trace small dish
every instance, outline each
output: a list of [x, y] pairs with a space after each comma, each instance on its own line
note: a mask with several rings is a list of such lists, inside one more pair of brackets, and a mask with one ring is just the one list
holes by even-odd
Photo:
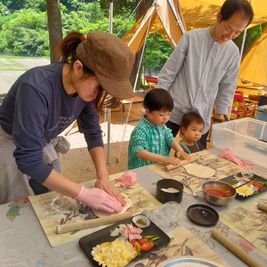
[[150, 225], [150, 221], [149, 218], [144, 215], [140, 214], [141, 215], [137, 215], [132, 218], [133, 223], [138, 227], [141, 228], [145, 228], [149, 226]]

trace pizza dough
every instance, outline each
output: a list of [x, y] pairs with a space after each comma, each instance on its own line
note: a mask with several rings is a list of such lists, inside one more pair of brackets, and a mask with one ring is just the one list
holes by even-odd
[[212, 177], [215, 173], [215, 170], [209, 167], [203, 166], [196, 163], [191, 163], [183, 166], [186, 171], [188, 174], [199, 178], [203, 178], [203, 179]]
[[[131, 202], [129, 198], [124, 194], [121, 195], [124, 197], [126, 203], [122, 209], [121, 212], [120, 212], [116, 214], [121, 214], [125, 212], [131, 205]], [[110, 215], [112, 214], [101, 211], [93, 210], [93, 212], [97, 217], [102, 218], [100, 217], [105, 217]]]

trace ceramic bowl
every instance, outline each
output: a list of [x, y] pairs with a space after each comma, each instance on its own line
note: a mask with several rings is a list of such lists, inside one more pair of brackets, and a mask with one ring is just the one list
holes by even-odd
[[150, 225], [150, 221], [149, 218], [144, 215], [140, 214], [141, 215], [137, 215], [132, 218], [133, 223], [138, 227], [141, 228], [145, 228], [149, 226]]

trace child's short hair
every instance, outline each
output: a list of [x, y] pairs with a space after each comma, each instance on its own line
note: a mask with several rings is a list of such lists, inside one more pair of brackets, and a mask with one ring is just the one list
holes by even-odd
[[168, 111], [172, 111], [174, 106], [173, 100], [169, 92], [163, 89], [157, 88], [158, 89], [153, 89], [146, 93], [143, 104], [145, 109], [147, 109], [150, 111], [158, 111], [162, 109]]
[[180, 125], [180, 129], [181, 128], [187, 129], [192, 122], [194, 122], [205, 125], [203, 118], [198, 114], [193, 112], [187, 112], [189, 113], [185, 113], [182, 118]]

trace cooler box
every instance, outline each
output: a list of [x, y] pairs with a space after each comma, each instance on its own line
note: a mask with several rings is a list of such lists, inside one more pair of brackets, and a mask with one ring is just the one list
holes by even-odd
[[250, 118], [244, 118], [236, 120], [230, 121], [217, 124], [213, 124], [212, 128], [211, 141], [214, 146], [220, 149], [230, 148], [234, 153], [237, 156], [243, 159], [264, 167], [267, 167], [267, 122]]

